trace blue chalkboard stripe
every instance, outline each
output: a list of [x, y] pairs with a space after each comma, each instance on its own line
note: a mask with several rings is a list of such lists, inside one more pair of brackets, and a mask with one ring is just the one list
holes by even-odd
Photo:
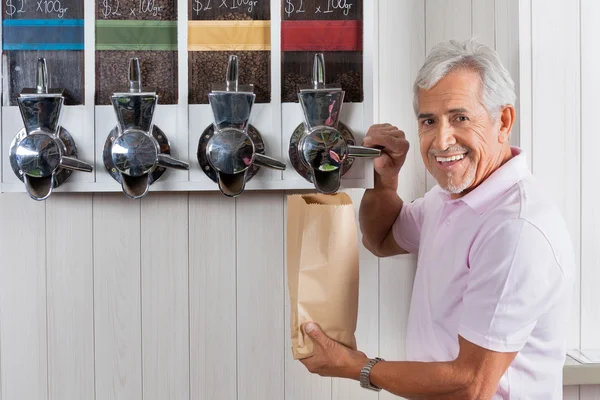
[[12, 19], [10, 20], [5, 20], [1, 23], [5, 26], [64, 26], [84, 26], [84, 19], [67, 19], [63, 20], [59, 19]]
[[84, 44], [73, 43], [59, 44], [35, 43], [31, 44], [4, 44], [2, 49], [6, 51], [11, 50], [50, 50], [54, 51], [59, 50], [84, 50]]
[[[30, 25], [22, 24], [10, 25], [5, 23], [3, 26], [3, 42], [2, 46], [3, 50], [82, 50], [84, 46], [84, 29], [83, 24], [45, 24], [37, 23]], [[58, 21], [56, 20], [43, 20], [46, 21]], [[69, 20], [72, 21], [81, 21], [79, 20]]]

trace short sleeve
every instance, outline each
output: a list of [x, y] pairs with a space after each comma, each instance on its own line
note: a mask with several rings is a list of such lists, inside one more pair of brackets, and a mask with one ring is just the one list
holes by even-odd
[[420, 238], [424, 218], [425, 198], [420, 198], [412, 202], [403, 204], [401, 211], [393, 226], [393, 236], [398, 245], [403, 249], [411, 253], [417, 253], [419, 248]]
[[538, 319], [547, 312], [559, 297], [566, 286], [565, 278], [562, 269], [555, 259], [552, 247], [541, 231], [530, 223], [521, 219], [513, 219], [501, 222], [486, 233], [475, 239], [469, 257], [469, 274], [467, 287], [463, 297], [463, 309], [460, 319], [458, 334], [467, 340], [481, 347], [500, 352], [513, 352], [521, 350], [526, 343]]

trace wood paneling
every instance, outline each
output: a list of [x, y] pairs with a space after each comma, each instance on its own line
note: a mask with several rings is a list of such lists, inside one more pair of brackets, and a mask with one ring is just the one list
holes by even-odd
[[141, 256], [141, 237], [140, 202], [129, 199], [122, 194], [95, 194], [93, 204], [94, 268], [95, 345], [96, 371], [96, 399], [117, 400], [142, 400], [142, 349], [140, 260]]
[[[471, 0], [471, 34], [479, 41], [493, 48], [496, 48], [496, 36], [497, 32], [495, 6], [496, 0]], [[503, 3], [517, 3], [513, 0], [509, 0], [507, 1], [503, 1]]]
[[[237, 332], [238, 400], [284, 399], [284, 264], [284, 246], [283, 195], [272, 193], [255, 193], [247, 192], [236, 200], [236, 233], [237, 253]], [[227, 251], [224, 243], [221, 251]]]
[[236, 317], [237, 313], [236, 274], [236, 213], [235, 200], [226, 198], [219, 193], [205, 194], [190, 193], [189, 216], [189, 258], [190, 268], [189, 277], [190, 319], [190, 366], [191, 400], [198, 400], [223, 398], [230, 399], [237, 399], [237, 346]]
[[[576, 256], [579, 261], [580, 226], [581, 222], [581, 167], [580, 90], [579, 13], [578, 8], [559, 0], [550, 0], [543, 3], [532, 2], [533, 96], [533, 172], [557, 204], [566, 220], [573, 241], [576, 245]], [[569, 338], [569, 346], [578, 348], [580, 335], [579, 322], [579, 295], [575, 300]], [[561, 102], [555, 101], [560, 92]], [[559, 30], [555, 21], [561, 21]], [[579, 285], [579, 271], [576, 280]]]
[[[600, 139], [597, 134], [597, 94], [600, 90], [600, 55], [597, 51], [597, 38], [600, 34], [600, 26], [597, 21], [600, 16], [600, 3], [593, 0], [581, 0], [581, 100], [581, 133], [581, 238], [581, 348], [600, 348], [600, 296], [597, 285], [600, 281], [600, 250], [598, 246], [598, 238], [600, 234], [600, 214], [597, 204], [598, 187], [596, 183], [600, 181], [600, 171], [595, 166], [595, 150], [600, 144]], [[600, 385], [581, 387], [581, 400], [600, 399]]]
[[176, 193], [154, 193], [141, 201], [141, 283], [143, 400], [190, 400], [190, 381], [188, 291], [188, 196]]
[[499, 1], [495, 0], [495, 48], [499, 55], [503, 64], [509, 72], [515, 84], [515, 92], [517, 96], [516, 109], [517, 107], [517, 122], [513, 127], [511, 134], [511, 144], [515, 146], [520, 146], [520, 121], [523, 117], [523, 113], [521, 109], [520, 90], [520, 76], [519, 71], [520, 63], [519, 56], [520, 52], [519, 39], [519, 1], [515, 0], [505, 1]]
[[0, 194], [0, 343], [2, 400], [38, 399], [43, 400], [48, 399], [48, 386], [46, 276], [46, 203], [32, 201], [26, 194]]
[[[581, 194], [581, 173], [580, 86], [579, 3], [566, 3], [560, 0], [550, 0], [543, 3], [532, 2], [532, 97], [533, 101], [532, 114], [532, 157], [533, 173], [545, 187], [560, 209], [567, 223], [576, 251], [577, 262], [576, 284], [568, 342], [570, 348], [580, 346], [580, 283], [579, 262], [580, 258]], [[578, 387], [567, 387], [564, 392], [564, 397], [568, 399], [579, 399]], [[562, 101], [556, 101], [558, 92]]]
[[46, 201], [47, 293], [48, 346], [48, 388], [50, 400], [79, 399], [94, 399], [94, 321], [93, 262], [92, 195], [88, 194], [67, 195], [55, 193]]

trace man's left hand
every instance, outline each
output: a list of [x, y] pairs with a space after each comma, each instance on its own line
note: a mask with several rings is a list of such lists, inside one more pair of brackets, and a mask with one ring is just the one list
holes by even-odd
[[308, 323], [304, 325], [304, 330], [312, 340], [314, 344], [313, 349], [313, 355], [307, 358], [300, 360], [310, 372], [326, 377], [335, 377], [359, 380], [361, 368], [368, 363], [369, 359], [364, 353], [350, 349], [328, 337], [315, 323]]

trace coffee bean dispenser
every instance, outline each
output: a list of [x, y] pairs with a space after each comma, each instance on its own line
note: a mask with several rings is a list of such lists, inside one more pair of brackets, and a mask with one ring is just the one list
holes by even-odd
[[24, 182], [26, 191], [33, 200], [44, 200], [50, 196], [54, 188], [58, 187], [66, 181], [73, 171], [93, 172], [92, 166], [83, 161], [77, 159], [77, 148], [72, 136], [64, 127], [60, 126], [60, 116], [65, 99], [64, 94], [64, 89], [57, 89], [53, 90], [48, 88], [48, 73], [45, 59], [41, 58], [37, 61], [36, 77], [37, 83], [35, 88], [24, 89], [17, 99], [24, 126], [13, 139], [10, 148], [10, 163], [13, 170], [20, 180]]
[[239, 85], [238, 80], [238, 58], [234, 55], [229, 58], [225, 84], [214, 84], [211, 93], [208, 95], [214, 118], [214, 123], [207, 127], [200, 138], [197, 155], [200, 166], [207, 176], [217, 183], [222, 193], [229, 197], [237, 197], [243, 192], [246, 184], [258, 171], [261, 166], [274, 169], [284, 170], [286, 164], [265, 155], [265, 147], [262, 137], [256, 128], [248, 123], [256, 96], [253, 92], [253, 85]]
[[339, 84], [325, 84], [325, 62], [324, 57], [321, 53], [314, 56], [312, 84], [300, 87], [299, 100], [304, 116], [304, 122], [297, 126], [291, 137], [289, 145], [289, 157], [295, 170], [304, 178], [314, 184], [315, 189], [321, 193], [332, 194], [338, 191], [340, 186], [342, 177], [351, 167], [356, 157], [369, 158], [378, 157], [382, 152], [378, 149], [357, 146], [352, 132], [349, 127], [340, 121], [341, 111], [345, 94]]
[[111, 98], [112, 104], [119, 124], [112, 129], [106, 140], [103, 153], [104, 165], [109, 174], [120, 184], [125, 195], [135, 199], [143, 197], [147, 194], [150, 186], [160, 178], [168, 168], [187, 170], [189, 167], [188, 163], [176, 159], [170, 156], [170, 144], [165, 134], [153, 121], [154, 113], [158, 100], [155, 90], [143, 88], [138, 58], [132, 58], [129, 64], [129, 86], [127, 91], [115, 93]]

